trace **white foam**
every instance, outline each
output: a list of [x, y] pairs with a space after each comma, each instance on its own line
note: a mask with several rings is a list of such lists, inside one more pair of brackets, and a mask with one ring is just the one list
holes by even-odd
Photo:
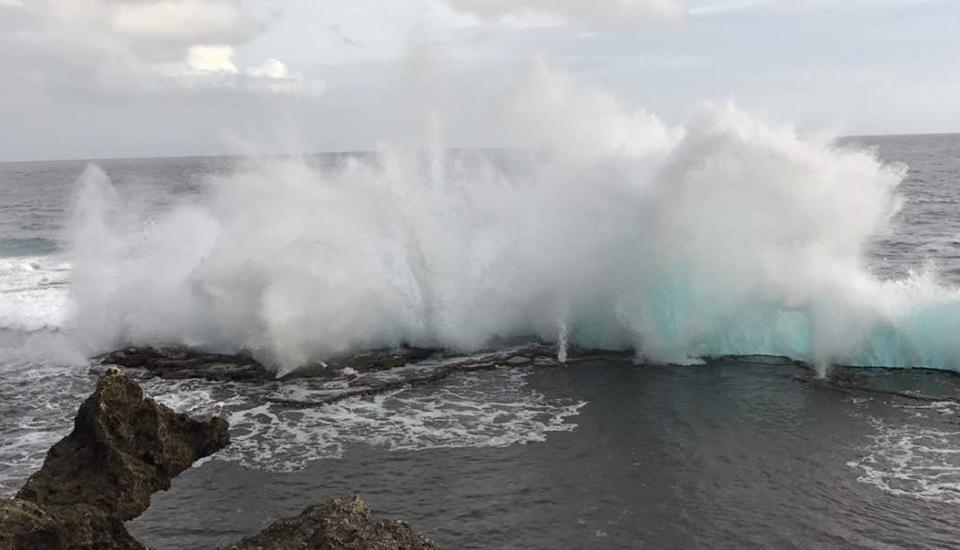
[[960, 402], [952, 400], [943, 400], [941, 401], [935, 401], [927, 403], [911, 405], [905, 404], [895, 404], [894, 406], [911, 414], [915, 417], [930, 418], [929, 413], [934, 413], [939, 417], [955, 417], [960, 411]]
[[176, 411], [191, 414], [198, 412], [210, 412], [218, 405], [217, 401], [213, 398], [210, 389], [199, 389], [193, 390], [183, 389], [175, 392], [159, 394], [154, 397], [156, 401]]
[[552, 400], [524, 386], [524, 374], [514, 371], [499, 371], [494, 373], [455, 376], [437, 388], [405, 388], [367, 398], [351, 398], [315, 409], [293, 410], [281, 406], [263, 405], [233, 413], [229, 419], [238, 433], [233, 444], [220, 458], [238, 461], [248, 466], [284, 471], [299, 469], [317, 459], [342, 457], [346, 444], [363, 444], [381, 447], [391, 451], [421, 451], [440, 448], [499, 447], [543, 441], [549, 433], [574, 430], [577, 425], [568, 421], [586, 404], [559, 399]]
[[[875, 419], [869, 419], [879, 433], [870, 436], [871, 443], [865, 449], [866, 455], [847, 464], [861, 472], [858, 481], [872, 485], [885, 492], [896, 495], [952, 504], [960, 504], [960, 431], [939, 429], [910, 424], [891, 426]], [[943, 415], [944, 406], [934, 405], [929, 408]]]
[[60, 350], [60, 334], [35, 333], [16, 339], [17, 343], [0, 339], [0, 353], [4, 357], [0, 367], [0, 417], [5, 419], [0, 425], [0, 496], [15, 491], [32, 472], [39, 468], [49, 447], [70, 431], [76, 408], [93, 385], [87, 374], [88, 364], [84, 361], [72, 361], [77, 358]]
[[0, 329], [27, 331], [58, 328], [62, 326], [66, 312], [70, 266], [66, 261], [57, 257], [15, 257], [11, 258], [0, 258]]
[[525, 385], [526, 372], [515, 367], [477, 373], [460, 373], [430, 387], [408, 387], [369, 397], [355, 397], [315, 408], [294, 408], [265, 401], [268, 397], [306, 400], [332, 388], [342, 388], [340, 381], [319, 383], [311, 380], [299, 380], [275, 387], [212, 383], [197, 380], [169, 381], [155, 379], [144, 382], [144, 388], [160, 402], [192, 414], [223, 413], [231, 424], [231, 445], [212, 459], [234, 461], [248, 467], [279, 471], [297, 471], [315, 460], [342, 458], [348, 445], [357, 444], [381, 447], [389, 451], [421, 451], [443, 448], [500, 447], [544, 441], [550, 433], [568, 431], [577, 428], [570, 420], [586, 403], [567, 399], [551, 399]]
[[39, 429], [35, 426], [24, 426], [19, 434], [3, 433], [3, 442], [0, 446], [0, 496], [12, 492], [32, 473], [42, 465], [46, 450], [67, 433], [68, 430]]

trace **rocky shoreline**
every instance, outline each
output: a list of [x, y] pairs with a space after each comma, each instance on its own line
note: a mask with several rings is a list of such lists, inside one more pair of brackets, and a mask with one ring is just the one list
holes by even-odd
[[[463, 356], [425, 348], [403, 348], [367, 352], [308, 365], [281, 376], [247, 353], [221, 354], [180, 347], [122, 349], [95, 358], [90, 371], [99, 376], [95, 391], [78, 408], [72, 432], [49, 449], [43, 466], [29, 478], [13, 499], [0, 499], [0, 549], [141, 549], [149, 547], [126, 529], [125, 522], [137, 517], [149, 507], [152, 493], [169, 489], [172, 479], [198, 461], [231, 445], [226, 421], [218, 416], [195, 420], [147, 397], [136, 381], [157, 377], [170, 380], [199, 379], [267, 387], [262, 401], [293, 409], [316, 408], [348, 398], [378, 394], [404, 386], [439, 382], [454, 374], [502, 367], [559, 366], [554, 346], [533, 343]], [[260, 532], [224, 548], [237, 550], [270, 549], [429, 549], [437, 547], [402, 521], [376, 519], [361, 498], [334, 499], [305, 508], [299, 516], [278, 520]], [[894, 395], [914, 400], [955, 400], [955, 396], [929, 396], [887, 389], [870, 381], [889, 372], [838, 368], [827, 378], [816, 377], [811, 366], [787, 358], [762, 356], [708, 358], [708, 364], [730, 362], [796, 368], [804, 372], [791, 376], [802, 382], [845, 393]], [[631, 354], [605, 351], [571, 350], [567, 363], [611, 358], [633, 360]], [[316, 379], [322, 389], [305, 394], [287, 393], [273, 390], [297, 379]], [[919, 370], [916, 376], [943, 372]]]
[[[313, 394], [310, 399], [297, 399], [286, 396], [267, 396], [264, 401], [290, 408], [315, 408], [353, 397], [361, 397], [379, 394], [406, 386], [437, 383], [457, 373], [494, 369], [498, 367], [545, 366], [559, 365], [554, 347], [542, 345], [525, 345], [466, 356], [431, 349], [410, 347], [363, 352], [301, 366], [291, 372], [279, 375], [247, 353], [222, 354], [181, 347], [137, 347], [121, 349], [95, 358], [93, 371], [97, 374], [110, 367], [120, 367], [134, 371], [147, 378], [154, 377], [173, 380], [200, 379], [221, 382], [254, 383], [262, 386], [271, 383], [284, 383], [299, 379], [316, 379], [322, 382], [335, 382], [327, 392]], [[581, 354], [578, 359], [589, 357]]]
[[[127, 531], [124, 522], [137, 517], [149, 507], [151, 494], [170, 488], [171, 480], [198, 460], [229, 446], [228, 422], [217, 416], [202, 420], [179, 414], [145, 396], [139, 385], [117, 367], [105, 369], [93, 393], [83, 402], [76, 415], [73, 431], [50, 449], [42, 467], [30, 477], [14, 498], [0, 500], [0, 549], [73, 549], [138, 550], [150, 547]], [[236, 550], [304, 548], [355, 549], [431, 549], [437, 547], [404, 522], [374, 519], [363, 500], [357, 499], [336, 499], [307, 508], [300, 516], [278, 521], [259, 533], [228, 547]]]

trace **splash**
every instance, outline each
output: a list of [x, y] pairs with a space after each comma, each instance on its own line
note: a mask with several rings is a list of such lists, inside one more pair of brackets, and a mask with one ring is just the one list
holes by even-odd
[[898, 281], [881, 281], [867, 269], [863, 251], [870, 238], [888, 231], [900, 204], [896, 191], [906, 168], [881, 163], [872, 152], [837, 146], [831, 140], [799, 138], [790, 128], [770, 126], [728, 104], [709, 106], [684, 128], [672, 128], [650, 114], [625, 110], [610, 95], [581, 87], [567, 77], [540, 66], [500, 103], [496, 127], [515, 141], [509, 150], [448, 151], [437, 141], [429, 149], [384, 145], [373, 155], [350, 157], [335, 167], [318, 168], [307, 159], [254, 160], [235, 174], [212, 179], [203, 202], [183, 205], [144, 222], [110, 192], [107, 177], [94, 167], [81, 179], [82, 197], [76, 213], [72, 287], [76, 329], [93, 348], [106, 349], [125, 344], [181, 343], [215, 349], [248, 349], [281, 368], [354, 350], [410, 344], [472, 350], [502, 338], [537, 338], [582, 347], [635, 350], [649, 361], [690, 362], [709, 356], [748, 354], [782, 355], [814, 363], [955, 368], [960, 357], [960, 294], [926, 272]]

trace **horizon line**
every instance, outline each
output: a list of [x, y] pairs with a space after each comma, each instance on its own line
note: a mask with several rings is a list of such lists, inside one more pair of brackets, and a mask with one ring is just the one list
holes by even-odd
[[[331, 149], [322, 151], [302, 152], [272, 153], [255, 155], [236, 153], [184, 154], [169, 154], [153, 156], [83, 157], [48, 158], [44, 159], [30, 159], [0, 160], [0, 164], [26, 164], [33, 163], [125, 161], [150, 160], [199, 159], [232, 158], [287, 157], [309, 156], [316, 155], [361, 155], [377, 153], [375, 149], [343, 149], [339, 150]], [[960, 131], [948, 132], [913, 132], [882, 134], [854, 134], [838, 136], [834, 139], [881, 138], [954, 136], [960, 136]], [[446, 151], [481, 150], [506, 150], [503, 148], [488, 146], [482, 146], [470, 147], [461, 146], [445, 148]]]

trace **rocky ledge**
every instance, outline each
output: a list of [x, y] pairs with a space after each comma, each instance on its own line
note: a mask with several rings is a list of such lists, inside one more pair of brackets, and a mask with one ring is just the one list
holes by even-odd
[[0, 500], [0, 550], [45, 550], [78, 549], [139, 550], [147, 548], [126, 530], [122, 520], [108, 515], [101, 510], [86, 504], [77, 504], [65, 506], [39, 506], [31, 502], [17, 498]]
[[141, 388], [119, 369], [110, 369], [101, 377], [93, 394], [84, 401], [76, 415], [73, 431], [49, 450], [42, 468], [33, 474], [17, 494], [17, 498], [43, 506], [89, 505], [119, 519], [130, 520], [142, 514], [149, 507], [151, 495], [156, 491], [169, 489], [171, 480], [198, 460], [226, 447], [229, 443], [228, 423], [218, 416], [202, 422], [179, 414], [145, 396]]
[[126, 531], [123, 522], [138, 516], [148, 508], [152, 493], [169, 488], [172, 479], [196, 461], [229, 445], [228, 426], [225, 420], [215, 417], [203, 422], [177, 413], [145, 396], [139, 386], [117, 368], [107, 370], [99, 380], [95, 390], [81, 405], [75, 418], [73, 431], [49, 450], [42, 468], [32, 475], [14, 499], [0, 501], [0, 548], [49, 549], [73, 548], [133, 549], [146, 547]]
[[325, 503], [308, 507], [299, 515], [293, 518], [279, 520], [256, 535], [243, 540], [226, 550], [287, 550], [302, 549], [347, 550], [429, 550], [438, 548], [433, 543], [416, 532], [407, 523], [396, 520], [378, 520], [372, 516], [365, 502], [357, 496], [352, 499], [333, 499]]
[[[411, 385], [435, 384], [457, 373], [493, 369], [500, 367], [548, 366], [558, 364], [554, 347], [541, 345], [524, 345], [468, 355], [460, 355], [426, 348], [406, 347], [368, 351], [303, 365], [281, 377], [247, 353], [223, 354], [182, 347], [130, 347], [96, 357], [92, 371], [96, 373], [115, 366], [131, 369], [133, 375], [147, 378], [156, 377], [167, 379], [201, 379], [253, 384], [275, 388], [307, 378], [334, 383], [328, 390], [313, 393], [310, 399], [293, 399], [287, 396], [266, 396], [264, 400], [276, 405], [292, 408], [315, 408], [353, 397], [374, 395]], [[589, 359], [594, 355], [584, 355], [573, 360]]]
[[[171, 480], [195, 462], [229, 445], [228, 423], [219, 416], [200, 421], [175, 412], [145, 396], [141, 388], [119, 368], [110, 368], [100, 377], [95, 390], [79, 407], [72, 432], [50, 449], [40, 470], [33, 474], [13, 499], [0, 499], [0, 550], [116, 549], [127, 550], [149, 548], [126, 530], [123, 522], [137, 517], [147, 509], [153, 492], [170, 489]], [[374, 519], [360, 499], [348, 501], [335, 500], [309, 508], [297, 518], [279, 521], [260, 534], [237, 544], [233, 548], [275, 550], [290, 549], [427, 549], [436, 547], [402, 522]]]
[[186, 347], [169, 346], [165, 347], [129, 347], [105, 354], [97, 358], [97, 364], [142, 369], [151, 375], [167, 379], [199, 378], [216, 381], [252, 381], [285, 380], [299, 378], [327, 377], [332, 373], [345, 369], [350, 369], [359, 373], [368, 373], [393, 369], [423, 360], [434, 354], [435, 350], [413, 347], [404, 347], [345, 355], [322, 362], [309, 363], [279, 377], [275, 371], [268, 368], [247, 352], [230, 354], [216, 353]]

